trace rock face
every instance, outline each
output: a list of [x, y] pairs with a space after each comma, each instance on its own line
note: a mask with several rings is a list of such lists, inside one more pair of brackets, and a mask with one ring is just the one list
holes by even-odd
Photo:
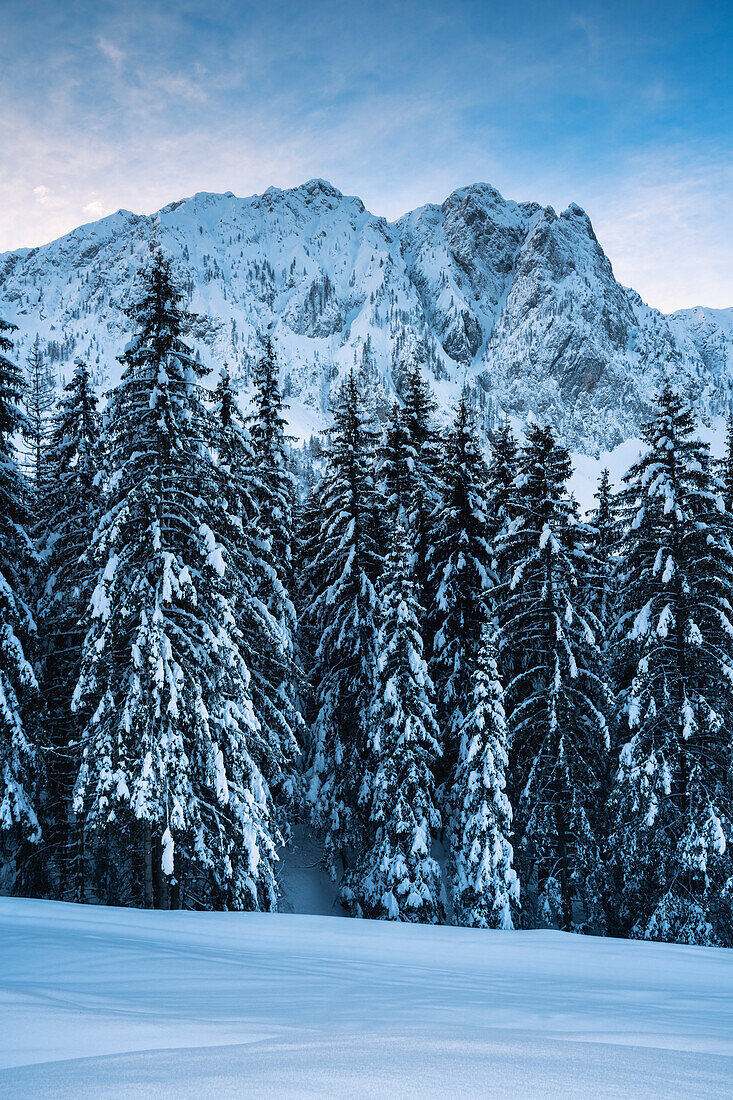
[[86, 356], [102, 387], [118, 378], [117, 357], [129, 337], [125, 308], [134, 292], [134, 275], [152, 248], [161, 247], [172, 259], [197, 317], [192, 335], [205, 363], [216, 368], [226, 360], [244, 392], [266, 331], [276, 344], [296, 432], [306, 433], [326, 422], [330, 395], [339, 376], [354, 365], [370, 380], [378, 410], [398, 394], [408, 365], [417, 358], [432, 378], [440, 406], [448, 408], [464, 383], [473, 390], [488, 427], [502, 414], [548, 420], [573, 449], [593, 452], [635, 433], [656, 389], [667, 376], [709, 408], [725, 407], [733, 368], [733, 311], [696, 309], [665, 317], [618, 283], [585, 213], [575, 204], [559, 215], [536, 204], [507, 202], [494, 188], [481, 183], [453, 192], [442, 205], [424, 206], [391, 224], [369, 213], [358, 198], [344, 196], [326, 181], [314, 180], [291, 190], [272, 189], [250, 198], [202, 193], [166, 207], [150, 217], [121, 211], [42, 247], [0, 255], [0, 314], [18, 325], [17, 353], [21, 361], [38, 333], [63, 379], [76, 355]]

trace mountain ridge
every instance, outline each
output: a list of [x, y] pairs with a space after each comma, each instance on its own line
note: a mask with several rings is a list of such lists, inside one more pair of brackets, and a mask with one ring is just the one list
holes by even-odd
[[426, 204], [391, 222], [368, 211], [358, 196], [345, 196], [328, 181], [316, 178], [291, 189], [270, 188], [256, 196], [199, 192], [145, 216], [122, 210], [80, 227], [46, 245], [0, 254], [0, 314], [19, 326], [16, 352], [22, 361], [37, 333], [63, 380], [77, 354], [88, 358], [100, 386], [115, 383], [117, 357], [127, 339], [124, 309], [135, 273], [152, 248], [162, 247], [172, 260], [196, 320], [191, 334], [205, 364], [214, 367], [227, 361], [244, 394], [266, 332], [274, 339], [296, 431], [303, 435], [324, 425], [337, 379], [352, 366], [363, 372], [379, 413], [398, 395], [409, 364], [418, 359], [431, 379], [440, 408], [448, 409], [464, 383], [474, 393], [483, 426], [489, 429], [505, 414], [521, 422], [530, 416], [549, 421], [572, 449], [595, 453], [637, 433], [656, 389], [669, 377], [708, 413], [727, 410], [733, 378], [733, 311], [696, 308], [665, 315], [645, 304], [636, 292], [618, 283], [586, 212], [574, 202], [559, 214], [537, 203], [505, 200], [491, 184], [473, 184], [453, 191], [442, 204]]

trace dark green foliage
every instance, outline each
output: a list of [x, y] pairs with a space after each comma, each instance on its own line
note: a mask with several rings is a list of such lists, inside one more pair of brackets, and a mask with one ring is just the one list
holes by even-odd
[[498, 593], [502, 653], [507, 670], [506, 701], [511, 733], [511, 795], [515, 813], [516, 851], [525, 892], [535, 876], [541, 916], [569, 930], [574, 924], [573, 901], [582, 899], [586, 917], [597, 925], [603, 921], [603, 878], [601, 860], [603, 824], [601, 799], [608, 746], [606, 716], [610, 701], [603, 679], [598, 640], [600, 624], [585, 600], [588, 576], [595, 571], [595, 563], [586, 549], [590, 532], [579, 522], [576, 504], [567, 496], [566, 483], [572, 469], [567, 451], [555, 442], [549, 429], [531, 425], [520, 458], [516, 497], [517, 517], [500, 535], [500, 552], [508, 571]]
[[315, 646], [312, 669], [316, 713], [311, 732], [313, 748], [309, 797], [314, 824], [325, 836], [326, 852], [335, 876], [362, 850], [364, 825], [360, 805], [368, 748], [371, 738], [371, 716], [376, 668], [378, 611], [375, 587], [380, 571], [377, 503], [373, 476], [376, 435], [367, 417], [353, 370], [343, 383], [335, 408], [326, 471], [316, 491], [317, 517], [308, 565], [313, 596], [305, 615]]
[[101, 422], [87, 364], [77, 359], [73, 375], [56, 410], [43, 463], [46, 473], [39, 502], [43, 585], [38, 602], [41, 668], [42, 704], [37, 715], [47, 755], [47, 779], [44, 804], [47, 861], [57, 877], [56, 893], [71, 900], [84, 899], [83, 831], [72, 821], [72, 787], [79, 767], [80, 725], [71, 708], [72, 695], [79, 676], [84, 629], [82, 623], [95, 583], [93, 568], [85, 556], [99, 518], [99, 482], [102, 458], [100, 450]]
[[616, 921], [621, 932], [638, 937], [696, 943], [733, 943], [731, 845], [733, 837], [730, 777], [731, 759], [733, 644], [731, 521], [723, 500], [723, 487], [715, 478], [707, 447], [694, 438], [694, 424], [689, 407], [668, 386], [660, 395], [655, 415], [643, 432], [649, 450], [628, 473], [623, 497], [626, 531], [621, 550], [623, 564], [620, 587], [623, 607], [615, 641], [625, 660], [634, 659], [634, 678], [624, 694], [621, 718], [628, 739], [622, 750], [612, 805], [611, 863], [617, 887]]
[[28, 604], [28, 581], [35, 574], [37, 562], [29, 535], [28, 485], [18, 465], [13, 436], [27, 426], [20, 408], [23, 386], [22, 373], [7, 355], [12, 349], [11, 334], [15, 327], [0, 319], [0, 841], [6, 864], [4, 876], [7, 885], [23, 888], [29, 848], [40, 840], [38, 793], [43, 777], [43, 767], [32, 735], [25, 722], [24, 705], [37, 688], [36, 677], [30, 661], [35, 640], [35, 622]]
[[450, 775], [458, 753], [459, 731], [466, 714], [472, 689], [471, 678], [480, 647], [483, 629], [488, 621], [491, 594], [494, 583], [488, 509], [488, 471], [477, 436], [474, 419], [464, 393], [442, 447], [439, 498], [432, 517], [432, 529], [427, 557], [431, 570], [429, 581], [430, 596], [429, 621], [432, 644], [430, 668], [438, 699], [438, 718], [443, 738], [443, 777]]
[[383, 919], [435, 924], [443, 917], [440, 870], [432, 854], [432, 843], [441, 819], [434, 802], [433, 766], [440, 752], [433, 703], [433, 688], [428, 676], [419, 625], [420, 610], [410, 563], [410, 552], [404, 528], [397, 523], [380, 588], [380, 627], [377, 652], [376, 682], [370, 738], [359, 804], [365, 817], [363, 851], [352, 874], [348, 876], [344, 898], [359, 915]]

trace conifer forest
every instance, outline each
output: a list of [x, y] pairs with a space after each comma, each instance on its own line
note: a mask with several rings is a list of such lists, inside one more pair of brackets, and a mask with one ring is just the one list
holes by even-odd
[[129, 286], [121, 382], [101, 398], [87, 364], [79, 358], [60, 398], [40, 343], [18, 361], [12, 324], [0, 321], [0, 887], [3, 893], [95, 904], [163, 909], [273, 911], [279, 904], [278, 865], [297, 825], [317, 835], [344, 909], [355, 917], [496, 929], [543, 928], [702, 945], [733, 946], [733, 427], [722, 461], [699, 439], [693, 408], [666, 383], [642, 432], [646, 448], [616, 489], [606, 473], [598, 483], [594, 509], [584, 515], [568, 490], [571, 455], [540, 419], [516, 439], [507, 420], [483, 437], [468, 390], [442, 419], [418, 361], [408, 364], [395, 406], [378, 418], [364, 372], [345, 372], [322, 442], [298, 449], [288, 435], [281, 363], [266, 337], [255, 369], [253, 406], [244, 411], [224, 361], [216, 378], [203, 369], [184, 295], [163, 252], [157, 252]]

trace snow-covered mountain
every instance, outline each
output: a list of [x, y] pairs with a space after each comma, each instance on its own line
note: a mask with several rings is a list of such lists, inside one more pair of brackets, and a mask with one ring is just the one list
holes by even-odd
[[680, 341], [691, 340], [698, 352], [706, 368], [714, 379], [718, 374], [726, 378], [733, 378], [733, 308], [723, 309], [716, 309], [698, 306], [693, 308], [680, 310], [670, 315], [669, 319], [672, 330]]
[[726, 406], [733, 373], [733, 310], [689, 310], [665, 317], [618, 283], [585, 213], [575, 204], [558, 216], [550, 207], [507, 201], [489, 185], [478, 184], [453, 192], [442, 205], [427, 205], [392, 223], [369, 213], [358, 198], [344, 196], [326, 181], [314, 180], [291, 190], [272, 189], [251, 198], [201, 193], [145, 217], [123, 211], [81, 228], [45, 246], [0, 255], [0, 315], [18, 324], [17, 353], [21, 360], [38, 333], [63, 376], [77, 355], [87, 357], [102, 386], [117, 378], [116, 358], [130, 335], [124, 310], [133, 292], [134, 275], [151, 248], [161, 246], [173, 259], [198, 318], [192, 336], [204, 362], [216, 368], [226, 360], [245, 391], [252, 364], [269, 329], [276, 343], [295, 428], [304, 434], [324, 423], [333, 386], [339, 375], [356, 364], [372, 382], [377, 406], [385, 407], [399, 391], [407, 365], [417, 357], [432, 377], [439, 402], [447, 409], [465, 380], [475, 392], [488, 424], [502, 412], [524, 419], [529, 414], [553, 423], [573, 449], [594, 453], [636, 433], [654, 392], [667, 375], [714, 411]]

